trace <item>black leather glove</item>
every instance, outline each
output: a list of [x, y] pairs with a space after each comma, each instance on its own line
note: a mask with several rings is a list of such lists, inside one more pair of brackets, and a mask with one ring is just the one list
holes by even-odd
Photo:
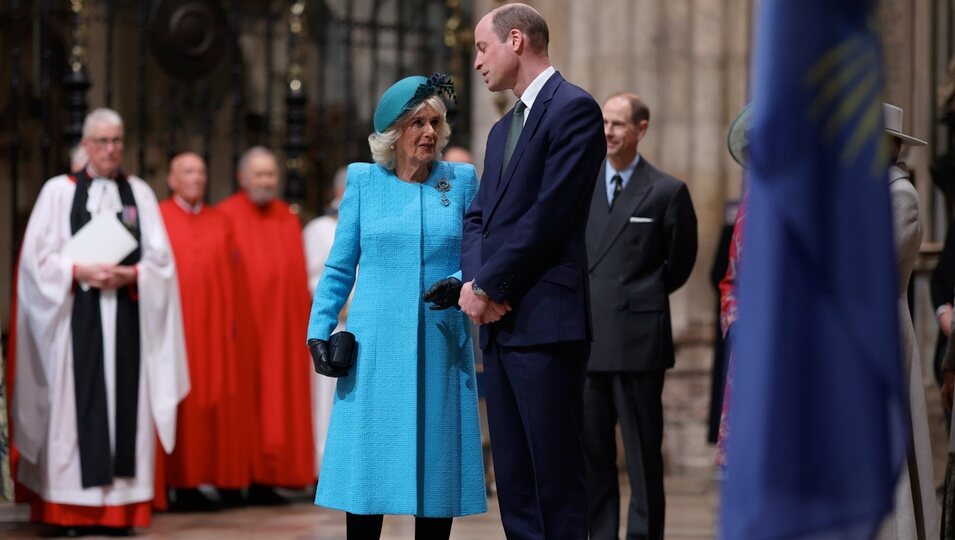
[[330, 364], [330, 360], [329, 344], [327, 340], [317, 339], [308, 339], [307, 342], [313, 362], [315, 373], [324, 374]]
[[435, 304], [429, 307], [432, 310], [442, 310], [458, 306], [462, 283], [459, 279], [452, 277], [448, 277], [435, 282], [423, 296], [422, 301]]
[[330, 360], [331, 356], [329, 344], [328, 340], [316, 339], [312, 338], [307, 341], [313, 362], [315, 372], [322, 375], [333, 377], [340, 377], [346, 373], [337, 373], [338, 369], [333, 366]]
[[348, 332], [343, 331], [332, 335], [329, 341], [312, 338], [307, 341], [316, 373], [330, 377], [338, 378], [347, 375], [353, 365], [356, 347], [355, 336]]

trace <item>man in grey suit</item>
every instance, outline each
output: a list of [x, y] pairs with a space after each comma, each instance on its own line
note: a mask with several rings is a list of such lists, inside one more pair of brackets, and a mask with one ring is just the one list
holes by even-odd
[[649, 126], [649, 109], [636, 94], [620, 93], [610, 96], [603, 105], [604, 130], [607, 142], [607, 159], [600, 170], [590, 212], [586, 236], [594, 334], [584, 393], [584, 441], [589, 500], [590, 539], [616, 539], [620, 521], [615, 425], [619, 419], [632, 492], [629, 508], [626, 538], [663, 540], [665, 507], [662, 450], [663, 413], [661, 399], [665, 370], [675, 365], [668, 295], [687, 282], [697, 254], [697, 221], [686, 185], [652, 166], [636, 151]]

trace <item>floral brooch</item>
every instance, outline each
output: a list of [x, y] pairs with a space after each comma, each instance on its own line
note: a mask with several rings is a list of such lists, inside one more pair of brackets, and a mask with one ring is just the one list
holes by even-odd
[[440, 201], [443, 206], [447, 206], [450, 204], [450, 200], [448, 199], [447, 194], [451, 189], [451, 185], [445, 178], [441, 178], [437, 183], [435, 187], [441, 194], [441, 198]]

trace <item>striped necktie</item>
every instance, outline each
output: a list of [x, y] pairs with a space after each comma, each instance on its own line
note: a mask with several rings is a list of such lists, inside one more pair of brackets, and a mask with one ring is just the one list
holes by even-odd
[[610, 209], [612, 210], [613, 206], [623, 189], [622, 184], [622, 178], [619, 174], [615, 174], [612, 180], [613, 186], [613, 190], [612, 197], [610, 203]]

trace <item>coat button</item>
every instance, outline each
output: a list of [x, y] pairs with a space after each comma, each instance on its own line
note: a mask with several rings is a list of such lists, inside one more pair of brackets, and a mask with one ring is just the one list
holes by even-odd
[[483, 233], [483, 238], [488, 238], [489, 234], [488, 231], [485, 230]]

